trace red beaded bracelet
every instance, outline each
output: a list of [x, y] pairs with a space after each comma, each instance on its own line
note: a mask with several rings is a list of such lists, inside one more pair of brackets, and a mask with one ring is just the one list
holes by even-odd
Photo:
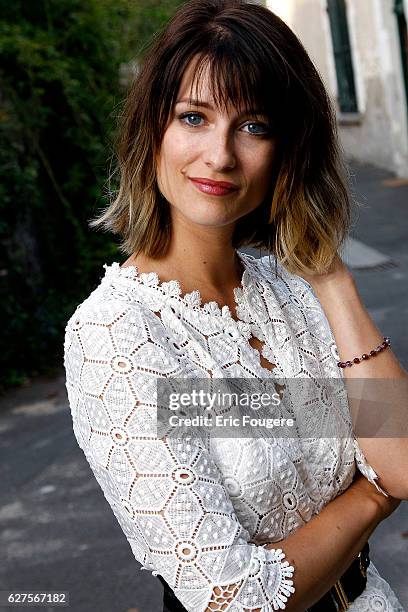
[[357, 364], [364, 360], [366, 360], [376, 355], [380, 352], [387, 348], [390, 344], [390, 338], [385, 336], [382, 344], [378, 345], [376, 349], [371, 350], [368, 354], [364, 354], [360, 357], [356, 357], [351, 361], [347, 361], [343, 362], [339, 361], [336, 365], [341, 368], [350, 367], [354, 364]]

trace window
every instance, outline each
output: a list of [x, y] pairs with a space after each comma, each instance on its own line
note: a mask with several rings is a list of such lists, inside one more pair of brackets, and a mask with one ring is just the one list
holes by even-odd
[[407, 22], [404, 10], [404, 5], [403, 0], [394, 0], [394, 10], [396, 14], [398, 27], [400, 47], [402, 63], [402, 67], [404, 82], [407, 103], [408, 105], [408, 35]]
[[340, 111], [346, 113], [354, 113], [358, 112], [358, 108], [352, 60], [347, 17], [347, 9], [345, 0], [327, 0], [327, 8], [329, 17], [333, 46], [336, 71], [338, 88], [338, 99]]

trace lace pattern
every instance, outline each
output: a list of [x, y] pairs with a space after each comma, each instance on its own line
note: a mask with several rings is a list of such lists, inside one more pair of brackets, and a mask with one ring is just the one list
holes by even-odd
[[[258, 259], [239, 253], [245, 267], [240, 287], [234, 290], [237, 320], [233, 319], [230, 309], [211, 302], [203, 304], [197, 291], [182, 296], [178, 281], [161, 282], [156, 273], [139, 273], [135, 267], [121, 268], [117, 262], [104, 266], [105, 273], [96, 289], [80, 304], [66, 325], [64, 356], [67, 390], [72, 417], [74, 434], [141, 567], [163, 576], [187, 610], [259, 610], [263, 612], [284, 608], [293, 591], [293, 569], [280, 548], [265, 549], [265, 541], [278, 543], [306, 522], [352, 482], [356, 467], [385, 495], [355, 438], [282, 439], [264, 436], [256, 439], [205, 438], [201, 439], [156, 439], [156, 379], [167, 377], [210, 377], [271, 378], [281, 383], [284, 378], [337, 378], [343, 374], [336, 364], [338, 357], [334, 339], [320, 304], [307, 283], [277, 264], [278, 276], [273, 273], [268, 258]], [[370, 589], [378, 589], [388, 610], [399, 610], [382, 580], [373, 573], [372, 584], [353, 604], [355, 611], [383, 609], [367, 603]], [[338, 397], [323, 418], [349, 419], [347, 402]], [[251, 336], [262, 342], [261, 355], [276, 367], [269, 369], [262, 366], [259, 351], [249, 344]]]

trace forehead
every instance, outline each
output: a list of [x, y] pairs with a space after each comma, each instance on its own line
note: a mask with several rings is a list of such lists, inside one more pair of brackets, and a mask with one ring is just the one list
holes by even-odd
[[256, 103], [255, 100], [245, 100], [240, 90], [240, 86], [233, 88], [234, 92], [225, 84], [228, 78], [223, 70], [213, 64], [211, 59], [207, 57], [194, 56], [190, 61], [183, 73], [175, 101], [181, 100], [198, 100], [207, 102], [216, 108], [228, 111], [229, 112], [234, 109], [240, 111], [251, 107], [258, 108], [262, 105]]
[[197, 71], [197, 67], [199, 59], [200, 58], [194, 57], [189, 63], [183, 74], [177, 95], [176, 100], [197, 100], [209, 102], [210, 104], [215, 105], [213, 88], [211, 87], [210, 72], [210, 66], [208, 61], [202, 68], [200, 72]]

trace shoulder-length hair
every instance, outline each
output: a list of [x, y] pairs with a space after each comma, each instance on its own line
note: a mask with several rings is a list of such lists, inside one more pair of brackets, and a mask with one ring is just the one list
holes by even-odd
[[193, 57], [199, 58], [192, 86], [199, 82], [202, 70], [208, 68], [213, 97], [220, 108], [232, 103], [237, 109], [246, 108], [251, 112], [261, 108], [267, 115], [276, 139], [275, 165], [268, 195], [256, 209], [237, 221], [233, 236], [233, 247], [251, 246], [268, 249], [291, 273], [326, 272], [345, 239], [350, 225], [350, 198], [347, 185], [347, 173], [338, 139], [335, 114], [322, 80], [303, 46], [288, 26], [276, 15], [265, 7], [240, 0], [190, 0], [181, 6], [163, 30], [156, 35], [147, 51], [141, 68], [129, 90], [120, 118], [116, 147], [119, 187], [109, 206], [89, 224], [93, 227], [101, 226], [121, 237], [120, 250], [127, 255], [141, 252], [152, 259], [165, 255], [171, 239], [170, 205], [159, 191], [156, 179], [156, 162], [163, 136], [173, 109], [183, 74]]

